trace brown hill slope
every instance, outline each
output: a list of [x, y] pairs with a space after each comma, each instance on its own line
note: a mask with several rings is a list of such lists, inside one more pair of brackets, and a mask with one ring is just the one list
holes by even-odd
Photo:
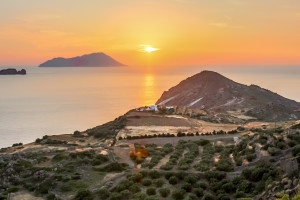
[[300, 111], [296, 111], [300, 109], [300, 103], [286, 98], [268, 90], [255, 85], [248, 86], [233, 81], [225, 77], [218, 73], [210, 71], [202, 71], [202, 72], [188, 78], [177, 85], [164, 92], [156, 103], [160, 105], [177, 106], [182, 106], [194, 109], [203, 109], [211, 111], [223, 112], [241, 110], [244, 114], [255, 117], [260, 120], [272, 121], [285, 120], [294, 120], [300, 118]]

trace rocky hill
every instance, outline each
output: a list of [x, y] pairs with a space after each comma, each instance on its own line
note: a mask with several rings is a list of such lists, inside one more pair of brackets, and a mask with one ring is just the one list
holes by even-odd
[[233, 81], [225, 77], [218, 73], [210, 71], [202, 71], [202, 72], [188, 78], [177, 85], [164, 92], [156, 103], [159, 105], [178, 106], [187, 107], [193, 109], [202, 109], [218, 113], [222, 112], [227, 113], [231, 111], [234, 111], [241, 114], [253, 117], [259, 120], [271, 121], [294, 120], [299, 119], [300, 115], [299, 108], [300, 110], [300, 103], [281, 96], [273, 92], [255, 85], [248, 86]]
[[103, 53], [91, 53], [93, 54], [82, 55], [84, 56], [79, 56], [71, 58], [64, 58], [60, 57], [49, 60], [39, 65], [39, 67], [89, 67], [87, 66], [96, 67], [100, 67], [119, 66], [126, 66], [107, 55]]
[[26, 71], [27, 70], [23, 69], [19, 71], [15, 70], [17, 69], [10, 68], [8, 69], [6, 69], [0, 70], [0, 75], [26, 75]]

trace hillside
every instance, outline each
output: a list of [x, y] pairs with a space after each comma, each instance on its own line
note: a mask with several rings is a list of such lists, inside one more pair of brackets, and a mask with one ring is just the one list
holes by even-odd
[[84, 56], [79, 56], [71, 58], [61, 58], [63, 57], [54, 58], [43, 63], [38, 66], [40, 67], [89, 67], [87, 66], [94, 67], [100, 67], [119, 66], [126, 66], [107, 55], [103, 53], [91, 53], [93, 54], [82, 55]]
[[[300, 179], [299, 172], [300, 140], [299, 123], [290, 122], [288, 123], [279, 123], [278, 127], [262, 125], [251, 123], [239, 128], [236, 132], [227, 132], [221, 131], [199, 135], [190, 134], [183, 136], [179, 133], [175, 136], [161, 135], [154, 138], [124, 138], [118, 141], [112, 146], [111, 140], [100, 139], [93, 136], [94, 133], [76, 132], [72, 135], [45, 136], [30, 144], [16, 144], [12, 147], [0, 149], [0, 199], [6, 199], [8, 195], [10, 200], [26, 199], [69, 200], [109, 200], [166, 199], [170, 200], [197, 199], [207, 200], [211, 199], [222, 200], [245, 198], [252, 199], [281, 199], [293, 198], [297, 193], [299, 199]], [[101, 128], [97, 127], [101, 132], [105, 132], [105, 128], [111, 130], [112, 122]], [[124, 123], [119, 117], [113, 124]]]
[[230, 114], [230, 111], [234, 111], [236, 115], [245, 115], [254, 117], [258, 120], [271, 121], [296, 120], [300, 118], [299, 107], [300, 109], [300, 103], [286, 98], [268, 90], [255, 85], [248, 86], [233, 81], [215, 72], [209, 71], [203, 71], [182, 81], [177, 85], [164, 92], [156, 103], [157, 105], [178, 106], [194, 109], [200, 109], [213, 112]]

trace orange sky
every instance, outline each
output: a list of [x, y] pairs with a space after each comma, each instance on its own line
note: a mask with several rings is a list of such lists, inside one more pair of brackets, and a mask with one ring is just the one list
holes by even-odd
[[[88, 0], [84, 1], [64, 0], [41, 1], [31, 0], [14, 0], [12, 1], [0, 1], [0, 65], [36, 65], [54, 57], [70, 57], [95, 52], [103, 52], [123, 63], [132, 66], [214, 65], [300, 65], [300, 0], [265, 0], [261, 1], [251, 0], [132, 0]], [[160, 49], [152, 53], [140, 52], [141, 48], [147, 45]]]

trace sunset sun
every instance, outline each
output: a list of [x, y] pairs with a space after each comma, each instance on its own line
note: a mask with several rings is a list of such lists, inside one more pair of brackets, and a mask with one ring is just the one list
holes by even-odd
[[159, 50], [159, 49], [151, 47], [152, 46], [149, 46], [147, 47], [143, 50], [149, 53], [151, 53], [151, 52]]

